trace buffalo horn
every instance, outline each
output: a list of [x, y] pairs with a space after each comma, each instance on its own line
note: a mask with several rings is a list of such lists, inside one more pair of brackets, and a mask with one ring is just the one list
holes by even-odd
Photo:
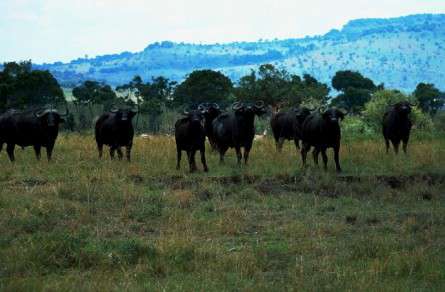
[[238, 110], [243, 106], [241, 102], [236, 102], [232, 105], [232, 109], [236, 111], [237, 110]]

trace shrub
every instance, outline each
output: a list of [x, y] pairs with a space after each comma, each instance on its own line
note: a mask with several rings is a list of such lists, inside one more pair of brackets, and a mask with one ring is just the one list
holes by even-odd
[[358, 137], [356, 136], [364, 137], [362, 136], [368, 137], [372, 137], [375, 133], [374, 129], [368, 124], [364, 121], [362, 117], [356, 116], [346, 116], [344, 120], [341, 124], [342, 130], [342, 134], [346, 137]]

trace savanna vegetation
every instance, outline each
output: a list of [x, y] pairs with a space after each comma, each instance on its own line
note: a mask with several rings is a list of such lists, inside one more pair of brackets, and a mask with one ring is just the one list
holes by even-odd
[[[0, 72], [0, 92], [2, 111], [9, 107], [25, 108], [54, 104], [62, 110], [68, 107], [72, 119], [58, 138], [52, 162], [36, 161], [32, 149], [16, 152], [17, 163], [9, 163], [4, 152], [0, 153], [0, 290], [10, 291], [31, 290], [89, 290], [93, 291], [148, 290], [433, 290], [442, 291], [445, 287], [445, 147], [443, 94], [431, 84], [423, 84], [411, 95], [377, 85], [357, 72], [338, 72], [334, 87], [338, 85], [339, 97], [330, 99], [328, 86], [307, 75], [300, 77], [265, 64], [258, 72], [253, 71], [235, 85], [221, 73], [209, 70], [194, 72], [180, 85], [160, 76], [147, 82], [137, 77], [115, 89], [98, 81], [83, 82], [72, 90], [72, 98], [66, 105], [62, 90], [42, 91], [43, 101], [33, 91], [20, 95], [18, 84], [30, 76], [32, 70]], [[180, 171], [175, 170], [175, 142], [169, 134], [179, 111], [207, 100], [229, 105], [236, 99], [248, 101], [264, 100], [273, 108], [284, 108], [304, 104], [320, 106], [335, 103], [351, 112], [342, 124], [343, 137], [340, 157], [344, 172], [338, 176], [334, 171], [331, 154], [328, 173], [312, 165], [302, 171], [300, 157], [291, 143], [287, 143], [282, 153], [277, 153], [272, 138], [267, 135], [254, 141], [249, 166], [237, 167], [233, 150], [229, 152], [224, 166], [218, 163], [218, 154], [207, 153], [210, 172], [190, 174], [184, 160]], [[91, 127], [95, 115], [112, 106], [138, 107], [140, 113], [134, 122], [138, 132], [147, 131], [156, 135], [135, 138], [131, 163], [98, 159]], [[380, 132], [380, 119], [387, 106], [401, 100], [418, 103], [411, 114], [415, 124], [407, 155], [386, 154]], [[268, 115], [256, 121], [258, 132], [268, 128]], [[361, 102], [352, 102], [354, 90], [363, 94]], [[50, 76], [40, 71], [43, 79], [54, 85]]]

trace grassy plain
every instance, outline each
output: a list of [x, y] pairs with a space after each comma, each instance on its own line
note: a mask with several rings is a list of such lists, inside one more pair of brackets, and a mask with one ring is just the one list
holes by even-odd
[[445, 290], [445, 138], [413, 139], [408, 156], [385, 155], [382, 140], [344, 140], [341, 152], [343, 175], [335, 175], [331, 153], [328, 173], [311, 166], [303, 173], [300, 159], [291, 143], [287, 144], [282, 154], [276, 154], [273, 141], [269, 138], [255, 142], [249, 166], [237, 168], [233, 151], [229, 151], [225, 165], [219, 166], [217, 154], [207, 153], [210, 173], [189, 174], [185, 159], [181, 171], [176, 171], [174, 141], [164, 136], [145, 140], [137, 137], [133, 151], [133, 162], [98, 160], [92, 136], [62, 135], [57, 142], [53, 163], [35, 161], [32, 149], [16, 150], [16, 164], [10, 164], [4, 151], [0, 156], [0, 290], [8, 291], [29, 290], [77, 291], [164, 290], [198, 291], [229, 290], [259, 291], [264, 290], [440, 290]]

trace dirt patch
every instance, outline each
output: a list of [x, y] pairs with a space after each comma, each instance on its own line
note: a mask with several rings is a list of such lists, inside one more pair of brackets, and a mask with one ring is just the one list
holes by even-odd
[[47, 180], [39, 178], [26, 178], [28, 179], [23, 179], [21, 183], [27, 187], [31, 187], [40, 186], [46, 185], [48, 182]]

